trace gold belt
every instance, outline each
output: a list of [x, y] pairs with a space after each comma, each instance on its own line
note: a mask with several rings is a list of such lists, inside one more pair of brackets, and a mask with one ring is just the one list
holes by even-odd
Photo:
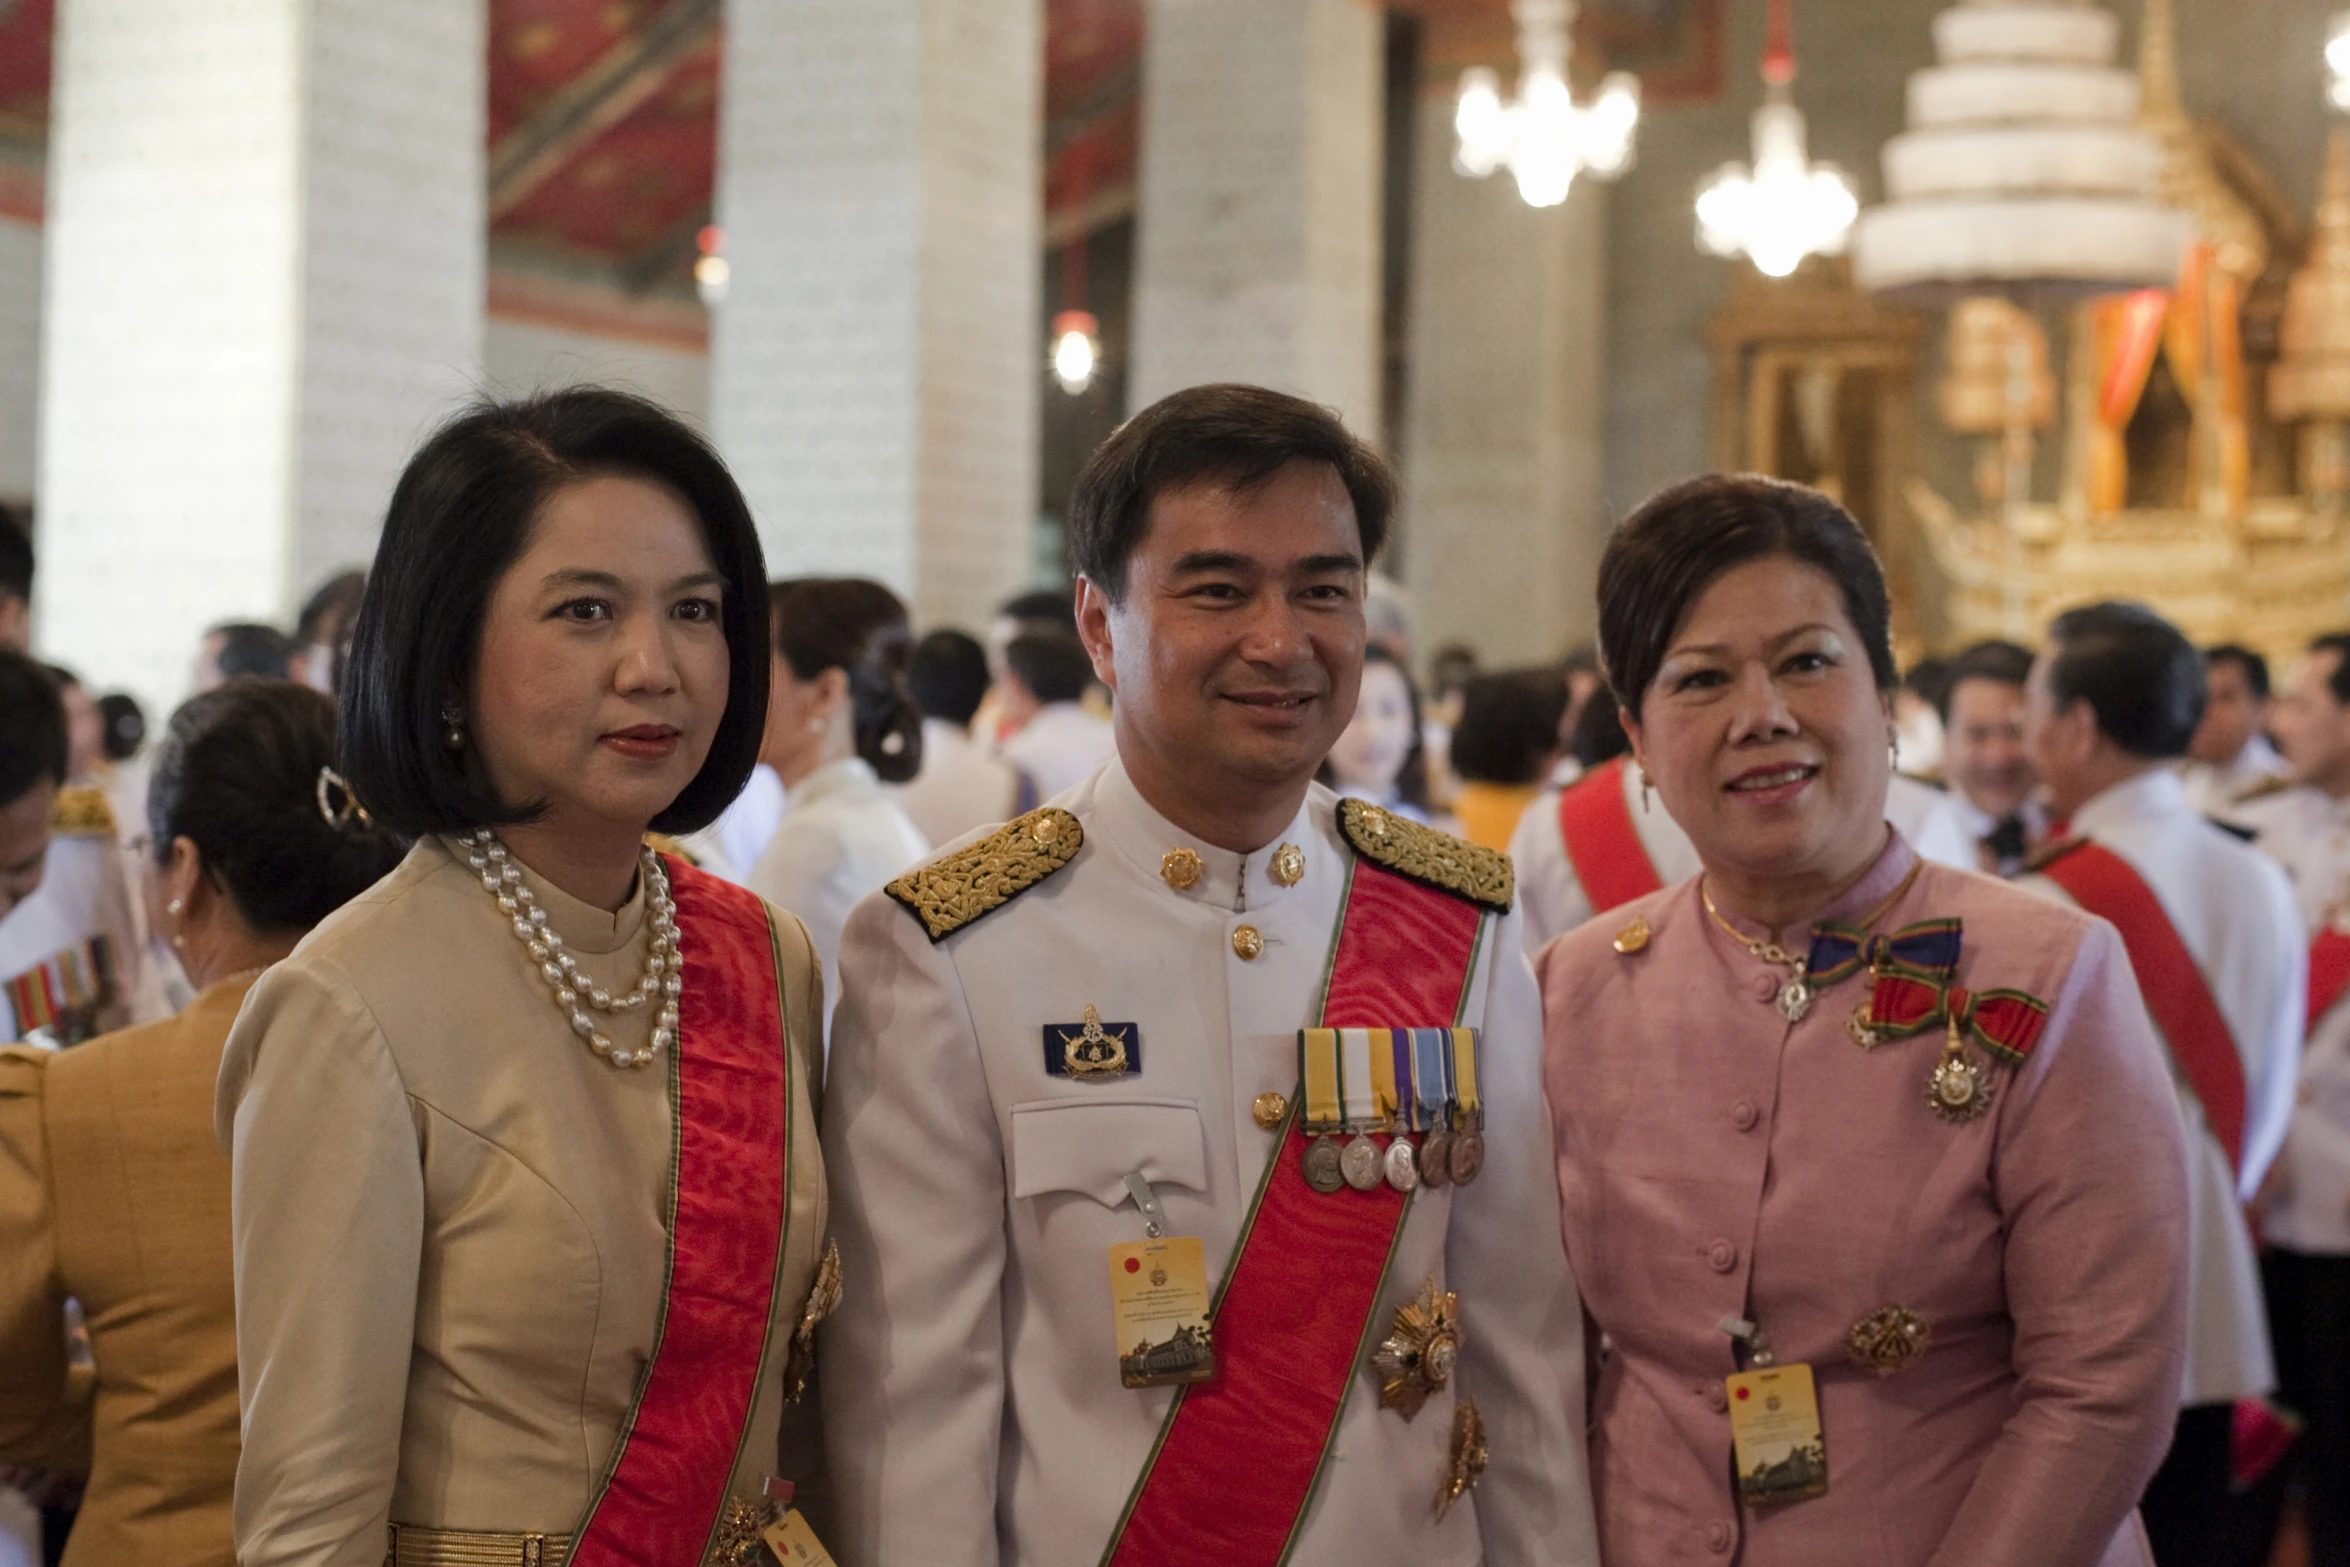
[[451, 1531], [390, 1524], [386, 1567], [560, 1567], [571, 1544], [569, 1535]]

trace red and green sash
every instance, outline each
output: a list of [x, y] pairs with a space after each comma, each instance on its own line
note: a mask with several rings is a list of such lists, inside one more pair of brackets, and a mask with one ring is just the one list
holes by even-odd
[[568, 1558], [569, 1567], [700, 1567], [726, 1500], [767, 1359], [788, 1211], [790, 1092], [778, 954], [767, 910], [758, 896], [667, 858], [684, 963], [678, 1034], [669, 1064], [674, 1127], [667, 1280], [656, 1341], [616, 1453]]
[[[1105, 1567], [1270, 1567], [1286, 1558], [1303, 1520], [1369, 1338], [1388, 1266], [1410, 1198], [1383, 1183], [1370, 1192], [1316, 1193], [1301, 1173], [1307, 1141], [1295, 1112], [1272, 1157], [1212, 1315], [1218, 1375], [1180, 1391], [1103, 1561]], [[1465, 1001], [1483, 926], [1478, 906], [1359, 858], [1353, 867], [1319, 1020], [1323, 1027], [1425, 1027], [1453, 1025]]]
[[2305, 1027], [2312, 1029], [2350, 987], [2350, 936], [2329, 923], [2312, 941], [2309, 952]]
[[1596, 915], [1660, 889], [1663, 884], [1641, 839], [1625, 795], [1623, 775], [1630, 759], [1619, 756], [1589, 771], [1561, 792], [1558, 808], [1562, 839], [1571, 865]]
[[2082, 838], [2052, 851], [2038, 868], [2085, 909], [2110, 921], [2119, 931], [2146, 1004], [2228, 1158], [2232, 1170], [2240, 1171], [2247, 1096], [2241, 1053], [2208, 983], [2151, 887], [2127, 861], [2103, 846]]

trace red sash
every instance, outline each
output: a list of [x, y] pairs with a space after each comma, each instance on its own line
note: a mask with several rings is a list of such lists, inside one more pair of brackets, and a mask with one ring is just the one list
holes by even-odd
[[696, 1567], [703, 1561], [748, 1430], [767, 1353], [788, 1211], [790, 1093], [777, 948], [765, 906], [754, 894], [667, 858], [684, 960], [678, 1039], [668, 1064], [675, 1127], [668, 1275], [655, 1347], [617, 1451], [568, 1558], [569, 1567]]
[[2234, 1170], [2240, 1171], [2247, 1096], [2241, 1053], [2203, 975], [2151, 888], [2128, 862], [2102, 846], [2084, 839], [2059, 849], [2039, 867], [2085, 909], [2110, 921], [2121, 935], [2147, 1007], [2204, 1111]]
[[[1372, 1192], [1315, 1193], [1303, 1177], [1301, 1117], [1295, 1114], [1271, 1161], [1212, 1316], [1218, 1375], [1181, 1390], [1103, 1561], [1106, 1567], [1271, 1567], [1285, 1557], [1302, 1520], [1368, 1341], [1387, 1266], [1410, 1203], [1384, 1182]], [[1484, 921], [1477, 906], [1358, 858], [1352, 874], [1321, 1013], [1322, 1027], [1450, 1027], [1464, 1001]]]
[[1621, 755], [1591, 770], [1561, 792], [1558, 806], [1561, 832], [1568, 859], [1596, 915], [1660, 889], [1662, 882], [1642, 842], [1624, 793], [1623, 773], [1631, 761]]
[[2316, 936], [2310, 945], [2305, 1028], [2313, 1028], [2350, 987], [2350, 936], [2329, 925]]

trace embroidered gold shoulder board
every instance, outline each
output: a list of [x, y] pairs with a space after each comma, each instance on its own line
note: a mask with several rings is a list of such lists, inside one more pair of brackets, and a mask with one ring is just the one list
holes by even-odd
[[58, 790], [52, 809], [50, 825], [55, 834], [82, 837], [112, 837], [117, 830], [114, 816], [103, 792], [95, 788], [80, 786], [69, 786]]
[[1056, 807], [1043, 807], [1010, 821], [986, 837], [891, 881], [884, 890], [920, 920], [934, 943], [1001, 907], [1067, 864], [1084, 844], [1083, 826], [1070, 812]]
[[1508, 856], [1427, 827], [1375, 805], [1349, 797], [1339, 802], [1338, 815], [1343, 834], [1357, 852], [1381, 866], [1500, 912], [1507, 913], [1514, 902], [1514, 867]]

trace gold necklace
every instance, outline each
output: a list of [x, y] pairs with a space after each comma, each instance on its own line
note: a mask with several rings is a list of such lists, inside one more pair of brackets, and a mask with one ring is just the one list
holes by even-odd
[[[1790, 969], [1790, 977], [1780, 988], [1775, 999], [1782, 1016], [1790, 1023], [1800, 1022], [1808, 1013], [1816, 993], [1808, 983], [1809, 948], [1800, 953], [1790, 953], [1774, 939], [1750, 937], [1733, 925], [1719, 911], [1701, 877], [1699, 888], [1703, 909], [1716, 926], [1760, 960]], [[1907, 894], [1925, 863], [1920, 856], [1890, 895], [1863, 917], [1855, 927], [1865, 933]]]

